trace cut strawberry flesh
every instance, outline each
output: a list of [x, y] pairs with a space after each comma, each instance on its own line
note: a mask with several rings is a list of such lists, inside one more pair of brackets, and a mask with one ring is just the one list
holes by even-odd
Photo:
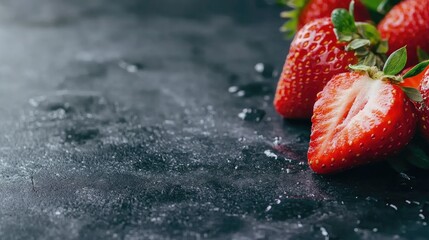
[[[379, 80], [373, 80], [367, 74], [348, 73], [335, 76], [320, 94], [314, 108], [313, 123], [310, 147], [308, 155], [310, 164], [314, 171], [321, 173], [334, 172], [350, 168], [352, 164], [357, 165], [363, 164], [394, 152], [410, 141], [415, 124], [413, 107], [405, 97], [400, 88]], [[408, 111], [409, 115], [402, 114]]]

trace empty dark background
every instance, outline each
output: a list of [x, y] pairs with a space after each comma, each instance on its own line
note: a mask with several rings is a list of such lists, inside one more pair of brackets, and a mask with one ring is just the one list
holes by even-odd
[[[313, 174], [305, 163], [309, 134], [309, 124], [284, 121], [274, 113], [271, 104], [278, 73], [283, 63], [289, 44], [278, 31], [282, 21], [278, 16], [281, 9], [262, 0], [229, 0], [220, 1], [198, 0], [2, 0], [0, 7], [0, 239], [315, 239], [426, 239], [429, 233], [428, 177], [423, 174], [399, 174], [384, 164], [356, 170], [335, 177], [323, 177]], [[254, 68], [257, 63], [264, 63], [265, 71], [258, 73]]]

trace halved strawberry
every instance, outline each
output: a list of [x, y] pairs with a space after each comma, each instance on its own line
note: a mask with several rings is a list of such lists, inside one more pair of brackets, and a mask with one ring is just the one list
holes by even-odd
[[[352, 0], [290, 0], [286, 3], [294, 10], [290, 11], [286, 11], [282, 13], [282, 17], [289, 19], [289, 21], [285, 23], [281, 30], [285, 32], [289, 32], [292, 34], [299, 30], [306, 24], [314, 20], [322, 18], [326, 18], [331, 16], [332, 11], [338, 8], [348, 8]], [[364, 5], [358, 0], [355, 4], [355, 17], [357, 21], [366, 21], [370, 20], [370, 15], [368, 11]]]
[[401, 2], [392, 9], [378, 25], [378, 29], [383, 37], [389, 40], [389, 45], [392, 51], [407, 44], [409, 62], [408, 60], [408, 67], [418, 63], [418, 58], [417, 49], [420, 48], [427, 52], [429, 51], [429, 0], [407, 0]]
[[349, 64], [363, 63], [370, 66], [383, 64], [382, 57], [388, 48], [382, 40], [375, 27], [367, 23], [355, 23], [351, 14], [346, 9], [336, 9], [332, 15], [332, 19], [326, 18], [315, 20], [304, 26], [297, 34], [291, 45], [278, 85], [274, 103], [276, 109], [279, 114], [286, 118], [295, 119], [308, 119], [311, 117], [317, 93], [321, 91], [328, 81], [337, 74], [347, 72]]
[[[398, 85], [402, 78], [393, 76], [401, 71], [407, 61], [397, 60], [406, 57], [406, 49], [402, 48], [393, 54], [387, 61], [383, 73], [374, 67], [354, 67], [357, 72], [339, 74], [334, 77], [318, 95], [318, 99], [314, 107], [314, 114], [312, 118], [312, 130], [308, 155], [309, 165], [316, 173], [323, 174], [335, 173], [361, 165], [385, 159], [386, 157], [394, 154], [407, 145], [414, 135], [417, 121], [416, 109], [410, 99], [417, 92], [408, 88], [404, 88]], [[413, 99], [419, 100], [419, 96], [414, 96]]]

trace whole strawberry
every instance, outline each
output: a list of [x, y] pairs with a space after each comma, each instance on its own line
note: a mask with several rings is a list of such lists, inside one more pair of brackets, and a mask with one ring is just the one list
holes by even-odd
[[308, 155], [309, 165], [316, 173], [327, 174], [334, 173], [372, 162], [379, 161], [398, 152], [410, 142], [414, 135], [417, 122], [416, 110], [412, 101], [421, 101], [421, 97], [417, 89], [401, 87], [402, 77], [394, 75], [399, 73], [406, 64], [406, 49], [402, 48], [393, 54], [387, 61], [383, 71], [379, 71], [378, 68], [360, 65], [352, 67], [356, 72], [344, 73], [335, 76], [318, 95], [318, 99], [314, 107], [314, 114], [312, 118], [312, 130]]
[[423, 101], [416, 104], [418, 111], [419, 119], [418, 126], [419, 124], [419, 129], [425, 139], [429, 142], [429, 69], [428, 64], [429, 66], [429, 59], [420, 63], [412, 69], [407, 69], [403, 77], [404, 79], [400, 86], [412, 88], [418, 88], [422, 95]]
[[414, 65], [418, 63], [418, 58], [417, 49], [420, 48], [429, 53], [429, 0], [406, 0], [396, 5], [385, 17], [378, 26], [378, 28], [383, 38], [388, 39], [390, 49], [389, 54], [394, 50], [406, 45], [408, 52], [408, 66]]
[[428, 67], [425, 71], [424, 75], [422, 76], [422, 80], [419, 87], [423, 97], [423, 102], [419, 107], [419, 127], [422, 134], [428, 143], [429, 141], [429, 69]]
[[387, 48], [381, 38], [374, 26], [367, 23], [355, 23], [352, 15], [346, 9], [336, 9], [332, 15], [332, 19], [328, 18], [317, 19], [304, 26], [296, 35], [291, 44], [289, 52], [278, 85], [274, 102], [275, 107], [278, 113], [286, 118], [293, 119], [309, 119], [312, 115], [313, 106], [316, 100], [316, 96], [333, 76], [348, 71], [348, 66], [359, 62], [372, 66], [382, 64], [382, 59], [378, 56], [386, 52]]
[[[283, 31], [294, 33], [302, 28], [306, 24], [314, 20], [322, 18], [330, 17], [333, 10], [339, 8], [343, 8], [347, 9], [352, 1], [350, 0], [289, 0], [288, 5], [294, 9], [291, 11], [282, 12], [282, 16], [289, 19], [289, 20], [282, 28]], [[368, 11], [364, 5], [358, 0], [355, 4], [355, 17], [357, 21], [365, 21], [370, 20], [370, 16]]]

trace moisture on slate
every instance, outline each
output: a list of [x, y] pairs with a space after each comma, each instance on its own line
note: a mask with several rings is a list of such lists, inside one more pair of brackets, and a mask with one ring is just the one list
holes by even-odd
[[[278, 18], [280, 10], [273, 5], [274, 1], [254, 0], [219, 1], [199, 0], [123, 0], [119, 1], [97, 0], [85, 1], [63, 0], [5, 0], [0, 3], [0, 188], [0, 239], [271, 239], [425, 239], [429, 233], [428, 223], [429, 215], [428, 177], [423, 173], [398, 174], [383, 164], [333, 177], [323, 177], [312, 174], [305, 161], [309, 135], [309, 123], [284, 121], [273, 112], [272, 101], [278, 71], [282, 66], [289, 43], [277, 31], [283, 20]], [[250, 109], [250, 115], [237, 116], [245, 109]], [[237, 96], [239, 91], [245, 91], [242, 97]]]

